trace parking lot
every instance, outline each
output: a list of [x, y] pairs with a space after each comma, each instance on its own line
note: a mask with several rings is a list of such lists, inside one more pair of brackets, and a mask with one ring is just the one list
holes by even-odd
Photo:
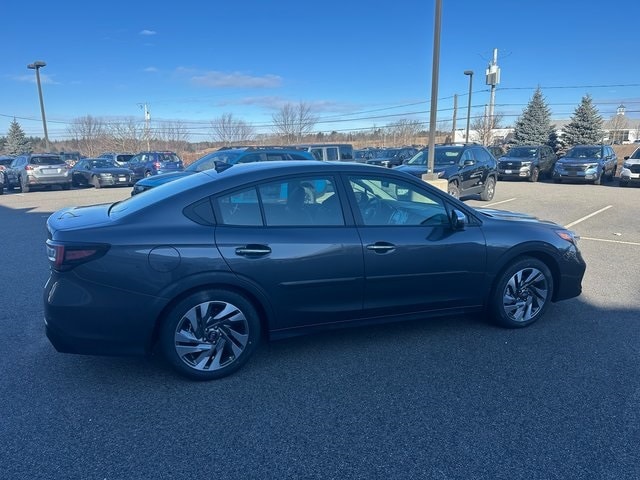
[[581, 297], [552, 305], [545, 317], [525, 330], [504, 330], [475, 317], [455, 317], [330, 332], [265, 344], [242, 370], [223, 380], [205, 383], [188, 382], [177, 376], [158, 359], [91, 357], [57, 354], [44, 335], [41, 291], [48, 275], [45, 222], [50, 213], [65, 206], [113, 202], [130, 196], [130, 188], [10, 192], [0, 196], [0, 231], [2, 291], [0, 298], [1, 351], [0, 464], [6, 478], [150, 479], [199, 478], [351, 478], [640, 479], [640, 221], [637, 216], [640, 188], [619, 188], [616, 182], [602, 186], [501, 181], [491, 202], [467, 199], [468, 205], [526, 212], [574, 229], [581, 237], [579, 245], [587, 264]]

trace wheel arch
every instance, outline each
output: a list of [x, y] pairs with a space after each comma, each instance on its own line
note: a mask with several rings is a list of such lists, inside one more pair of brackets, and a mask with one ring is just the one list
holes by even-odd
[[541, 245], [536, 244], [534, 248], [523, 245], [512, 249], [504, 255], [494, 264], [496, 267], [492, 273], [487, 299], [493, 297], [498, 280], [504, 271], [513, 263], [517, 261], [528, 257], [537, 259], [545, 264], [551, 273], [553, 281], [553, 288], [551, 300], [556, 301], [558, 291], [561, 279], [560, 269], [557, 258], [552, 252], [553, 247], [545, 244]]
[[168, 299], [161, 309], [156, 317], [146, 350], [149, 352], [153, 351], [158, 343], [161, 328], [169, 313], [180, 301], [199, 291], [215, 289], [224, 289], [243, 296], [252, 304], [258, 314], [263, 337], [268, 335], [274, 314], [265, 295], [261, 290], [253, 285], [243, 281], [231, 274], [221, 274], [217, 272], [212, 275], [190, 277], [176, 286], [172, 286], [162, 297]]

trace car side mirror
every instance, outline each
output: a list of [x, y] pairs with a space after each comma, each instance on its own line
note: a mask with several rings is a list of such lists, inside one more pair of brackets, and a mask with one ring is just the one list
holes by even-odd
[[451, 225], [454, 230], [464, 230], [467, 223], [467, 218], [465, 214], [459, 210], [453, 209], [450, 216]]
[[475, 164], [475, 161], [473, 160], [465, 160], [463, 163], [464, 166], [471, 166]]

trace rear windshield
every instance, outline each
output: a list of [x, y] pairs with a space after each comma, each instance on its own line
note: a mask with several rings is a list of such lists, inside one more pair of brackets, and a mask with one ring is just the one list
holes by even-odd
[[[148, 190], [115, 203], [110, 207], [109, 212], [110, 217], [115, 218], [120, 218], [140, 211], [150, 206], [189, 189], [202, 185], [211, 181], [211, 175], [208, 173], [200, 173], [175, 180]], [[214, 176], [216, 171], [213, 171]]]
[[135, 155], [131, 154], [120, 154], [122, 155], [117, 155], [116, 160], [119, 162], [127, 162]]
[[30, 164], [35, 165], [55, 165], [64, 164], [65, 162], [61, 159], [58, 157], [39, 157], [35, 156], [37, 157], [32, 157], [30, 160]]
[[176, 154], [172, 153], [159, 153], [158, 156], [158, 160], [161, 162], [180, 162], [180, 159]]

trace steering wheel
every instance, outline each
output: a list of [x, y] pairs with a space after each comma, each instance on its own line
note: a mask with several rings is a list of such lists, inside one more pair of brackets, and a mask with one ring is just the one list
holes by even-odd
[[382, 209], [383, 205], [382, 201], [378, 197], [372, 196], [374, 197], [369, 198], [365, 204], [362, 210], [363, 217], [365, 220], [372, 220], [378, 216]]

